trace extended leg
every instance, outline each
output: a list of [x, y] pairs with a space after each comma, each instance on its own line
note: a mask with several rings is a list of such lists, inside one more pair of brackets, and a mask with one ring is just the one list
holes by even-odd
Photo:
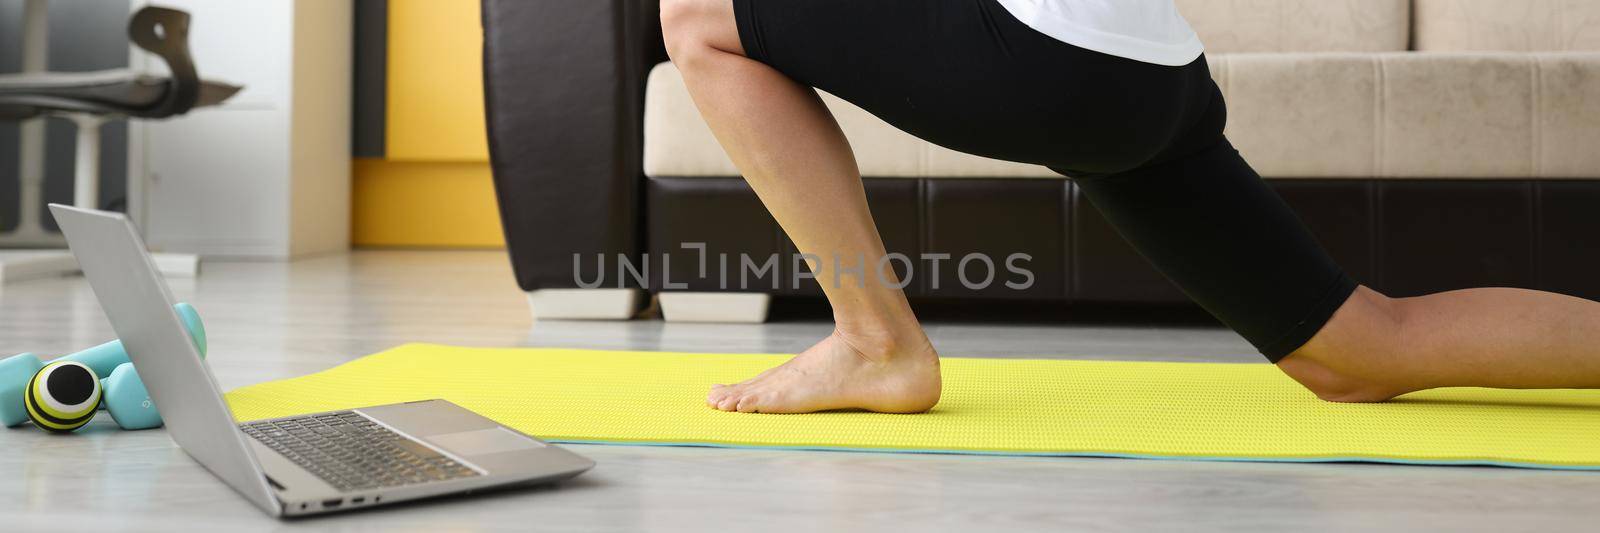
[[[721, 145], [766, 206], [802, 252], [820, 257], [825, 268], [837, 257], [846, 265], [867, 265], [860, 277], [845, 277], [838, 284], [826, 273], [818, 278], [835, 312], [836, 333], [784, 365], [746, 382], [712, 389], [707, 402], [718, 409], [751, 412], [801, 412], [854, 407], [887, 412], [920, 412], [930, 408], [939, 400], [940, 380], [937, 357], [900, 290], [880, 281], [874, 267], [886, 253], [869, 211], [855, 159], [841, 130], [815, 92], [764, 64], [744, 57], [730, 0], [669, 0], [662, 2], [662, 24], [669, 53], [682, 73], [692, 98]], [[883, 279], [894, 282], [893, 272], [882, 272]]]
[[1411, 298], [1389, 298], [1366, 287], [1353, 287], [1288, 208], [1225, 141], [1214, 148], [1165, 164], [1106, 178], [1078, 181], [1086, 195], [1131, 243], [1198, 302], [1257, 347], [1291, 377], [1325, 400], [1350, 402], [1381, 401], [1409, 392], [1448, 385], [1508, 388], [1600, 388], [1600, 303], [1546, 292], [1504, 288], [1467, 289]]
[[1600, 388], [1600, 303], [1553, 293], [1511, 288], [1475, 288], [1408, 298], [1390, 298], [1364, 287], [1358, 290], [1310, 341], [1277, 364], [1281, 369], [1324, 399], [1335, 401], [1382, 401], [1404, 393], [1436, 387], [1467, 386], [1502, 388]]

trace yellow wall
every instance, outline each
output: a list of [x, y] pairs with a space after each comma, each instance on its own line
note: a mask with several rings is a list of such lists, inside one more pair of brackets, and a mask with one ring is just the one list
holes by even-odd
[[436, 162], [399, 162], [371, 159], [356, 160], [353, 195], [357, 198], [353, 212], [356, 244], [366, 246], [491, 248], [504, 246], [488, 164], [478, 163]]
[[488, 163], [481, 66], [481, 32], [477, 0], [390, 0], [388, 12], [386, 142], [385, 159], [358, 159], [354, 164], [353, 244], [360, 246], [439, 247], [503, 247], [503, 241]]
[[391, 160], [430, 161], [487, 161], [481, 61], [482, 34], [479, 19], [479, 3], [473, 0], [394, 0], [389, 3], [388, 37], [386, 157]]

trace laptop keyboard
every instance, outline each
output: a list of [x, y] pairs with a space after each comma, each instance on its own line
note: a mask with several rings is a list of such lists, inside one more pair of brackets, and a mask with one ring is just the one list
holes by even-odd
[[409, 438], [400, 435], [351, 410], [290, 419], [242, 424], [241, 429], [248, 435], [315, 474], [332, 486], [342, 491], [349, 491], [389, 487], [477, 476], [478, 472]]

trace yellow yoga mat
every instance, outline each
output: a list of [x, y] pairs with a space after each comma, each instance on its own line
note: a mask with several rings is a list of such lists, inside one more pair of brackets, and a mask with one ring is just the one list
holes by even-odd
[[1600, 469], [1600, 390], [1510, 391], [1466, 388], [1423, 391], [1384, 404], [1338, 404], [1322, 402], [1268, 364], [1237, 364], [945, 358], [945, 387], [942, 402], [929, 413], [910, 415], [842, 412], [796, 415], [722, 413], [703, 404], [710, 384], [739, 381], [788, 358], [782, 355], [703, 354], [562, 349], [494, 349], [408, 344], [311, 375], [245, 387], [226, 394], [240, 421], [441, 397], [525, 432], [559, 442], [1026, 455], [1092, 456], [1253, 461], [1362, 461], [1429, 464], [1480, 464], [1540, 468]]

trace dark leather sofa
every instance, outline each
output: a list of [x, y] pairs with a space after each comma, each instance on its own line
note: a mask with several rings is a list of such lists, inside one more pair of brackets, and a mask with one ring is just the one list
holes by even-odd
[[[524, 291], [575, 288], [574, 257], [682, 254], [681, 242], [705, 242], [710, 255], [792, 253], [795, 249], [738, 176], [646, 178], [642, 169], [643, 96], [650, 67], [665, 60], [654, 0], [483, 0], [485, 80], [492, 161], [505, 232], [518, 284]], [[1528, 287], [1600, 299], [1600, 180], [1527, 177], [1436, 176], [1420, 179], [1357, 176], [1278, 178], [1266, 178], [1355, 279], [1390, 295], [1403, 296], [1474, 286]], [[973, 291], [956, 282], [953, 268], [942, 268], [937, 291], [928, 275], [916, 277], [907, 290], [913, 299], [949, 299], [1181, 304], [1188, 299], [1136, 254], [1080, 195], [1070, 181], [1032, 178], [868, 177], [864, 179], [873, 211], [889, 250], [915, 257], [922, 253], [1029, 253], [1037, 282], [1026, 292], [996, 286]], [[719, 291], [717, 276], [699, 277], [694, 260], [674, 260], [665, 275], [688, 291]], [[654, 268], [646, 284], [621, 279], [622, 286], [661, 291], [663, 268]], [[818, 295], [814, 282], [792, 289], [785, 282], [776, 295]], [[794, 262], [779, 261], [780, 279], [787, 279]]]

